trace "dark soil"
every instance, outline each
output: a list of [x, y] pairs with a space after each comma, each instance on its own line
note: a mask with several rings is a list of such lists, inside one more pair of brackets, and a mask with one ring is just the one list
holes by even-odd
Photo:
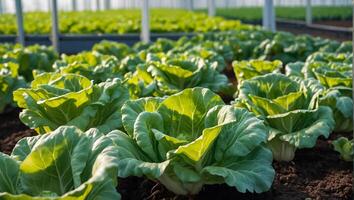
[[19, 120], [19, 114], [20, 110], [18, 109], [13, 109], [1, 114], [0, 115], [0, 151], [6, 153], [6, 154], [10, 154], [15, 145], [16, 145], [17, 141], [25, 137], [33, 136], [35, 134], [33, 130], [29, 129]]
[[332, 26], [345, 27], [353, 27], [353, 21], [349, 20], [323, 20], [319, 21], [316, 21], [313, 23], [317, 24], [328, 25]]
[[[220, 199], [247, 200], [295, 200], [309, 198], [318, 200], [322, 199], [335, 200], [348, 200], [353, 198], [352, 181], [352, 163], [340, 160], [338, 154], [332, 150], [331, 141], [342, 135], [338, 134], [332, 134], [328, 141], [320, 137], [315, 148], [310, 149], [298, 150], [295, 158], [292, 162], [284, 163], [274, 162], [273, 165], [276, 171], [275, 179], [271, 190], [262, 194], [240, 193], [235, 189], [224, 184], [205, 186], [197, 196], [184, 197], [175, 195], [167, 190], [159, 183], [142, 178], [132, 177], [122, 179], [120, 178], [118, 184], [118, 190], [122, 196], [122, 200], [133, 200], [150, 199], [154, 200], [165, 199], [198, 199], [203, 200], [207, 199], [214, 200]], [[27, 128], [19, 121], [18, 116], [19, 111], [15, 110], [6, 114], [0, 115], [0, 151], [4, 152], [9, 154], [17, 141], [21, 138], [34, 135], [34, 131]], [[351, 134], [341, 134], [349, 137]]]

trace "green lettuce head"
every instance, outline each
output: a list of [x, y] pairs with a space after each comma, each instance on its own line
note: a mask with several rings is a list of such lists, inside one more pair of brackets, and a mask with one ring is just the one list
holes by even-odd
[[209, 88], [215, 92], [219, 92], [228, 85], [228, 80], [226, 76], [220, 73], [217, 69], [218, 64], [216, 62], [212, 63], [207, 62], [202, 59], [197, 59], [192, 61], [176, 59], [161, 61], [150, 61], [147, 71], [151, 73], [152, 77], [157, 81], [157, 84], [161, 93], [168, 95], [177, 93], [187, 88], [200, 87], [204, 87]]
[[84, 133], [74, 127], [61, 127], [49, 134], [26, 138], [19, 141], [10, 156], [0, 153], [0, 199], [24, 200], [57, 200], [80, 199], [95, 200], [116, 199], [120, 199], [120, 195], [116, 191], [118, 166], [117, 165], [117, 149], [110, 138], [99, 133], [98, 129], [92, 129]]
[[74, 74], [44, 73], [37, 76], [28, 89], [19, 89], [14, 92], [14, 99], [20, 107], [25, 109], [20, 113], [20, 120], [31, 128], [35, 129], [40, 135], [54, 130], [62, 125], [73, 125], [84, 131], [92, 128], [96, 128], [105, 133], [118, 128], [122, 127], [120, 110], [124, 102], [129, 99], [129, 91], [123, 87], [119, 79], [108, 80], [99, 84], [93, 84], [93, 82], [82, 76]]
[[278, 60], [271, 61], [259, 60], [251, 60], [249, 61], [235, 61], [232, 63], [234, 72], [238, 82], [242, 82], [244, 80], [250, 79], [256, 76], [258, 76], [270, 73], [279, 73], [282, 68], [282, 62]]
[[123, 177], [132, 176], [144, 176], [160, 182], [167, 188], [177, 194], [185, 195], [198, 193], [203, 185], [225, 183], [241, 192], [263, 192], [269, 189], [274, 177], [274, 171], [271, 165], [272, 161], [272, 153], [262, 145], [267, 140], [267, 130], [262, 121], [246, 110], [225, 105], [221, 98], [208, 89], [201, 88], [185, 89], [181, 92], [166, 98], [150, 97], [127, 102], [122, 109], [124, 127], [128, 134], [116, 131], [109, 133], [114, 135], [113, 141], [117, 144], [119, 157], [119, 176]]
[[308, 65], [305, 71], [309, 71], [313, 72], [306, 75], [313, 75], [325, 89], [320, 99], [320, 105], [324, 105], [328, 106], [332, 108], [334, 114], [334, 118], [336, 122], [335, 132], [349, 132], [353, 130], [353, 111], [352, 88], [352, 64], [348, 64], [336, 62], [325, 63], [323, 62], [313, 62]]
[[321, 135], [328, 137], [335, 125], [331, 109], [325, 106], [318, 106], [319, 95], [323, 90], [313, 87], [309, 87], [309, 82], [298, 80], [294, 80], [281, 74], [270, 74], [261, 76], [245, 81], [240, 85], [238, 101], [244, 106], [264, 119], [270, 131], [268, 141], [268, 146], [272, 149], [274, 159], [281, 161], [289, 161], [293, 159], [295, 154], [295, 149], [308, 148], [313, 147], [316, 143], [317, 138]]

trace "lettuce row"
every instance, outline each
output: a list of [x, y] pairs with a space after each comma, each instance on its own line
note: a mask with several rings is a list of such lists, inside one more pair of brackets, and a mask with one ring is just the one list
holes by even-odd
[[40, 135], [54, 130], [62, 125], [73, 125], [84, 131], [92, 128], [96, 128], [105, 133], [122, 127], [120, 109], [124, 102], [129, 99], [129, 95], [127, 89], [123, 86], [119, 79], [108, 80], [99, 84], [94, 84], [88, 79], [82, 76], [74, 74], [44, 73], [37, 76], [28, 89], [19, 89], [14, 92], [14, 99], [20, 107], [25, 109], [20, 113], [20, 120], [31, 128], [35, 129]]
[[89, 200], [120, 199], [120, 195], [116, 192], [118, 163], [117, 162], [117, 151], [111, 139], [107, 136], [102, 135], [97, 129], [91, 129], [85, 133], [74, 127], [69, 127], [63, 126], [48, 134], [25, 138], [19, 141], [10, 156], [0, 153], [0, 199], [27, 200], [51, 200], [85, 199]]
[[240, 86], [238, 100], [235, 106], [242, 106], [247, 108], [256, 114], [261, 118], [265, 120], [266, 125], [269, 129], [268, 146], [272, 149], [275, 160], [291, 161], [294, 157], [296, 149], [309, 148], [315, 146], [317, 138], [322, 135], [327, 138], [335, 126], [332, 112], [330, 108], [326, 106], [318, 106], [319, 96], [322, 90], [317, 87], [308, 87], [312, 84], [307, 81], [294, 80], [281, 74], [269, 74], [244, 81]]
[[128, 134], [117, 131], [109, 133], [107, 137], [112, 137], [118, 149], [119, 177], [138, 176], [145, 176], [160, 182], [170, 190], [177, 194], [185, 195], [198, 193], [204, 184], [216, 184], [225, 183], [241, 192], [263, 192], [269, 189], [274, 177], [274, 171], [271, 165], [272, 161], [272, 154], [263, 144], [267, 137], [267, 131], [261, 120], [257, 119], [254, 115], [246, 110], [225, 105], [221, 98], [208, 89], [198, 88], [192, 88], [166, 98], [152, 97], [129, 101], [122, 108], [124, 127]]

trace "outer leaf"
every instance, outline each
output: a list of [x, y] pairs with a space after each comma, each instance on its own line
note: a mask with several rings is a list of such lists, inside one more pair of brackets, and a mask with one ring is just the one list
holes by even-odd
[[[33, 138], [26, 138], [20, 141], [13, 151], [12, 158], [24, 158], [20, 161], [16, 173], [20, 174], [15, 186], [21, 189], [16, 192], [0, 190], [0, 198], [21, 199], [94, 199], [120, 198], [115, 189], [116, 183], [115, 177], [117, 172], [116, 149], [110, 139], [97, 133], [89, 132], [86, 134], [73, 127], [61, 127], [49, 134]], [[86, 148], [86, 152], [81, 150]]]
[[342, 159], [349, 162], [353, 161], [353, 159], [354, 151], [353, 153], [354, 144], [353, 140], [348, 140], [348, 138], [342, 137], [339, 138], [332, 142], [335, 151], [339, 152]]

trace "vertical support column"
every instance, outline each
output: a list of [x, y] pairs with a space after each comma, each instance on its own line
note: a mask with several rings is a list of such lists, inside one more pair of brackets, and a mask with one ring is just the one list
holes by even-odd
[[111, 6], [111, 4], [110, 0], [104, 0], [104, 8], [105, 10], [109, 10]]
[[263, 18], [262, 20], [263, 24], [263, 28], [273, 32], [275, 32], [276, 28], [275, 21], [275, 16], [273, 0], [266, 0], [264, 1], [263, 12]]
[[312, 13], [311, 0], [306, 0], [306, 23], [307, 25], [311, 25], [312, 23]]
[[100, 0], [96, 0], [96, 11], [99, 11], [100, 9]]
[[194, 8], [193, 0], [186, 0], [187, 2], [186, 1], [187, 5], [187, 9], [189, 10], [193, 10]]
[[51, 0], [51, 4], [52, 10], [51, 15], [52, 13], [52, 34], [51, 41], [52, 39], [52, 44], [54, 48], [57, 52], [60, 52], [59, 39], [59, 32], [58, 17], [57, 0]]
[[71, 4], [72, 11], [77, 11], [77, 0], [73, 0], [71, 1], [72, 5]]
[[141, 36], [141, 40], [146, 43], [150, 42], [150, 27], [149, 22], [150, 24], [149, 15], [149, 0], [141, 0], [143, 1], [142, 6], [142, 13]]
[[208, 0], [208, 15], [212, 17], [213, 16], [215, 16], [215, 6], [216, 8], [215, 4], [215, 0]]
[[0, 14], [3, 14], [4, 12], [4, 7], [3, 2], [4, 4], [3, 0], [0, 0]]
[[18, 39], [18, 41], [17, 42], [21, 44], [23, 46], [25, 46], [25, 37], [23, 21], [23, 17], [22, 2], [21, 0], [15, 0], [16, 15], [17, 21]]

